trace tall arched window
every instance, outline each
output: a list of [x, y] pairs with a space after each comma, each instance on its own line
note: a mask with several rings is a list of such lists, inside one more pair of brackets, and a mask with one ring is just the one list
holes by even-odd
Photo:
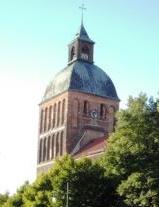
[[59, 133], [57, 133], [56, 138], [56, 156], [59, 156]]
[[40, 118], [40, 133], [42, 133], [43, 129], [43, 117], [44, 113], [43, 109], [41, 109]]
[[53, 129], [55, 127], [56, 119], [56, 103], [54, 104], [53, 113]]
[[49, 109], [49, 114], [48, 127], [48, 131], [51, 127], [51, 123], [52, 115], [52, 106], [50, 106]]
[[45, 114], [44, 127], [44, 133], [46, 131], [47, 127], [47, 120], [48, 116], [47, 118], [48, 109], [46, 107], [45, 110]]
[[88, 101], [84, 101], [83, 112], [85, 115], [88, 115], [89, 109], [89, 105]]
[[104, 104], [100, 104], [100, 118], [102, 119], [106, 119], [106, 106]]
[[46, 144], [46, 137], [43, 142], [43, 161], [47, 160], [46, 159], [46, 149], [47, 151]]
[[50, 158], [50, 137], [48, 137], [47, 142], [47, 160], [51, 159]]
[[61, 119], [62, 123], [61, 121], [62, 125], [64, 124], [65, 114], [65, 98], [62, 103], [62, 121]]
[[43, 140], [41, 138], [40, 142], [39, 151], [39, 163], [43, 162], [42, 161], [42, 156], [43, 144]]
[[75, 47], [73, 46], [71, 50], [71, 60], [73, 60], [75, 56]]
[[57, 126], [59, 126], [61, 115], [60, 111], [61, 113], [61, 102], [58, 102], [58, 108], [57, 121]]
[[75, 99], [73, 103], [73, 124], [72, 122], [73, 127], [77, 127], [78, 125], [78, 117], [79, 107], [79, 103], [78, 99]]
[[55, 150], [55, 135], [53, 135], [51, 141], [52, 139], [51, 144], [51, 159], [54, 159], [55, 154], [54, 156]]
[[63, 131], [61, 132], [60, 141], [60, 156], [64, 155], [63, 154]]

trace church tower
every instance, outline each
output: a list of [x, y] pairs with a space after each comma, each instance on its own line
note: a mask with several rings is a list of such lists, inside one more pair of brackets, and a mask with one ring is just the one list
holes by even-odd
[[40, 106], [39, 134], [38, 141], [38, 155], [37, 172], [38, 174], [47, 170], [51, 167], [55, 159], [66, 154], [72, 154], [77, 159], [83, 156], [85, 156], [93, 158], [99, 156], [105, 145], [105, 139], [114, 129], [115, 120], [114, 115], [119, 106], [119, 100], [113, 83], [108, 75], [104, 71], [94, 64], [93, 56], [94, 54], [94, 42], [89, 37], [82, 22], [79, 30], [74, 39], [68, 46], [68, 65], [56, 75], [47, 87]]

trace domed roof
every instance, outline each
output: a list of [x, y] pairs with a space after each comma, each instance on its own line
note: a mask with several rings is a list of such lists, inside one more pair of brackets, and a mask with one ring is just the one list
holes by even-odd
[[46, 90], [42, 101], [45, 101], [66, 91], [76, 91], [84, 93], [86, 93], [99, 96], [116, 100], [120, 100], [119, 99], [117, 95], [116, 90], [113, 83], [107, 74], [101, 69], [93, 64], [88, 63], [81, 61], [77, 61], [69, 65], [56, 75], [52, 82], [51, 81]]

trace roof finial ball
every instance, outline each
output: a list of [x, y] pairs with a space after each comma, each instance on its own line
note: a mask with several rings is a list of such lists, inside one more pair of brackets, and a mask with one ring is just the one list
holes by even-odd
[[81, 9], [82, 13], [81, 14], [81, 25], [83, 25], [84, 16], [84, 12], [86, 9], [84, 3], [81, 4], [83, 5], [78, 8]]

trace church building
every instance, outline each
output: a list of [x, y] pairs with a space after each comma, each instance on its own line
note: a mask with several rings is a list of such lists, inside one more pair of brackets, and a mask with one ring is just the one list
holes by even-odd
[[73, 41], [68, 45], [68, 61], [67, 66], [56, 75], [47, 87], [40, 106], [38, 146], [38, 153], [37, 174], [48, 170], [54, 163], [55, 159], [66, 154], [70, 154], [77, 159], [84, 157], [96, 158], [102, 153], [106, 144], [106, 140], [111, 132], [114, 130], [115, 118], [115, 113], [119, 107], [119, 101], [114, 84], [110, 78], [104, 71], [94, 64], [94, 41], [91, 40], [86, 31], [82, 22], [80, 28]]

